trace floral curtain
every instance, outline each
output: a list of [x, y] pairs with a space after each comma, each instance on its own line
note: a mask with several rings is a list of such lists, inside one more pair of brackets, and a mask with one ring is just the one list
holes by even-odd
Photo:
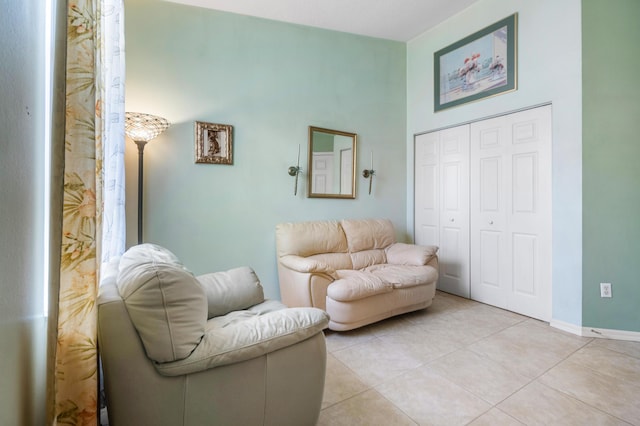
[[[113, 97], [106, 90], [115, 86], [120, 89], [124, 73], [118, 57], [114, 68], [110, 58], [123, 52], [119, 47], [121, 36], [114, 38], [107, 29], [109, 21], [122, 25], [123, 0], [76, 0], [67, 4], [66, 89], [64, 176], [61, 253], [57, 300], [57, 324], [54, 330], [55, 352], [53, 361], [52, 424], [98, 425], [98, 374], [96, 302], [102, 251], [107, 257], [121, 249], [119, 245], [102, 250], [103, 239], [103, 209], [108, 211], [108, 233], [119, 233], [124, 247], [124, 213], [121, 230], [113, 225], [113, 210], [124, 208], [123, 195], [113, 197], [105, 188], [124, 190], [121, 179], [118, 183], [119, 172], [124, 178], [123, 165], [113, 165], [112, 160], [124, 162], [123, 148], [111, 148], [112, 143], [124, 138], [124, 109], [118, 114], [118, 107], [104, 100]], [[123, 104], [125, 98], [122, 94], [117, 96], [117, 101]], [[115, 199], [119, 207], [108, 206]], [[120, 72], [120, 76], [113, 76], [114, 69]], [[114, 169], [116, 178], [111, 178]]]

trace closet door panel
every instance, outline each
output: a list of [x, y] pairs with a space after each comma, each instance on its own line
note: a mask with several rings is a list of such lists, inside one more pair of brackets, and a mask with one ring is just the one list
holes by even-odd
[[440, 180], [439, 175], [440, 171], [439, 160], [439, 136], [432, 134], [425, 134], [415, 137], [415, 193], [414, 197], [415, 203], [415, 213], [414, 224], [416, 244], [440, 246], [439, 214]]
[[440, 224], [441, 240], [439, 260], [440, 268], [440, 275], [438, 286], [440, 290], [464, 297], [470, 297], [469, 282], [469, 131], [469, 125], [465, 125], [440, 131], [440, 162], [441, 166], [440, 207]]
[[[500, 292], [500, 266], [499, 261], [501, 254], [501, 233], [492, 231], [482, 231], [479, 238], [480, 244], [480, 256], [478, 260], [479, 270], [473, 272], [479, 274], [479, 280], [478, 284], [485, 288], [484, 292]], [[475, 288], [472, 292], [475, 293]]]
[[415, 141], [415, 240], [417, 244], [433, 244], [439, 246], [439, 274], [438, 289], [465, 297], [469, 297], [469, 142], [469, 125], [457, 127], [416, 136]]
[[551, 255], [551, 154], [551, 107], [542, 107], [471, 124], [471, 266], [471, 297], [476, 300], [544, 320], [550, 319]]
[[499, 157], [482, 158], [479, 163], [480, 172], [480, 198], [479, 202], [481, 211], [487, 213], [498, 212], [501, 204], [501, 190], [500, 185], [501, 179], [501, 167], [502, 159]]
[[479, 179], [477, 183], [478, 191], [472, 193], [471, 246], [471, 297], [476, 300], [506, 309], [507, 302], [504, 289], [507, 279], [503, 265], [506, 249], [504, 241], [507, 236], [505, 230], [505, 219], [502, 168], [503, 170], [503, 161], [501, 157], [497, 157], [493, 156], [479, 160]]
[[545, 321], [551, 319], [551, 266], [552, 256], [551, 227], [551, 191], [552, 145], [551, 106], [524, 111], [509, 116], [513, 136], [509, 151], [513, 166], [510, 193], [512, 204], [509, 217], [512, 252], [513, 291], [509, 293], [508, 309]]
[[507, 200], [505, 176], [509, 176], [509, 165], [505, 158], [505, 147], [508, 143], [510, 133], [503, 116], [472, 124], [470, 132], [470, 163], [471, 183], [470, 226], [471, 278], [470, 286], [472, 299], [506, 309], [507, 305], [506, 289], [508, 285], [510, 272], [505, 268], [505, 257], [507, 253], [506, 239], [508, 238], [506, 223], [507, 213]]
[[512, 264], [513, 275], [512, 279], [513, 285], [513, 292], [519, 295], [527, 297], [534, 297], [538, 294], [537, 283], [537, 255], [538, 251], [537, 244], [537, 237], [533, 235], [514, 233], [512, 246], [513, 250], [513, 266]]
[[512, 176], [513, 185], [512, 189], [513, 209], [515, 214], [522, 213], [529, 213], [534, 214], [536, 211], [536, 202], [539, 198], [537, 193], [538, 169], [537, 153], [527, 153], [513, 156]]
[[439, 245], [439, 237], [438, 222], [439, 218], [438, 207], [438, 196], [439, 192], [437, 186], [438, 179], [437, 178], [438, 167], [435, 165], [422, 165], [417, 172], [419, 181], [419, 185], [422, 189], [419, 199], [416, 200], [416, 205], [419, 206], [419, 216], [418, 220], [419, 226], [416, 230], [416, 243], [423, 245]]
[[441, 233], [441, 244], [440, 257], [443, 261], [444, 265], [441, 264], [440, 271], [440, 281], [444, 283], [443, 287], [450, 286], [454, 288], [462, 279], [464, 271], [464, 260], [457, 257], [460, 252], [461, 235], [459, 228], [444, 226]]

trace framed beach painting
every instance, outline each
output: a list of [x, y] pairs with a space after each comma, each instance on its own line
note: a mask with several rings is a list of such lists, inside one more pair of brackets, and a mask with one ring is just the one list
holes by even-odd
[[435, 112], [459, 105], [516, 90], [517, 86], [517, 14], [513, 14], [434, 53], [434, 108]]

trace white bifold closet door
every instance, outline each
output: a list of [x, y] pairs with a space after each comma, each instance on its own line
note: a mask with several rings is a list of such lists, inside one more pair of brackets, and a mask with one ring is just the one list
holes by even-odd
[[439, 272], [438, 289], [465, 297], [470, 297], [469, 288], [469, 126], [465, 125], [440, 131], [417, 136], [415, 142], [415, 171], [416, 175], [415, 214], [415, 239], [417, 244], [439, 246]]
[[551, 105], [415, 136], [415, 240], [417, 244], [439, 246], [440, 275], [437, 289], [544, 320], [549, 320], [551, 315], [551, 135]]
[[470, 124], [470, 134], [471, 254], [471, 298], [489, 304], [543, 320], [549, 320], [551, 315], [551, 165], [551, 106], [545, 106]]

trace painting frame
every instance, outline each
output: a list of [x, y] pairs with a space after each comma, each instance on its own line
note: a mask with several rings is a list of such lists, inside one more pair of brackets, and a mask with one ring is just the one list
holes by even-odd
[[233, 125], [211, 123], [209, 122], [195, 121], [195, 163], [216, 164], [220, 164], [233, 165]]
[[434, 113], [446, 109], [517, 90], [517, 33], [518, 13], [509, 16], [435, 52], [434, 57]]

